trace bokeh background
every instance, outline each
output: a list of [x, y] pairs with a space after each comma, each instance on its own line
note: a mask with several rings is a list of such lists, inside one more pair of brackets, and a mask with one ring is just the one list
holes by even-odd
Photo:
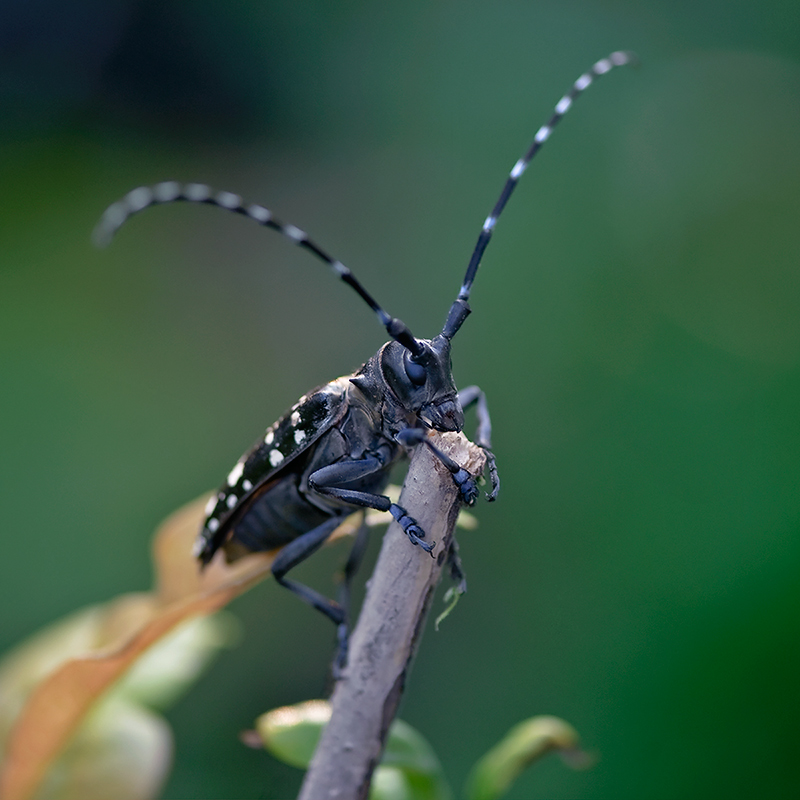
[[[736, 0], [371, 2], [30, 0], [0, 5], [0, 502], [3, 524], [0, 576], [0, 650], [74, 608], [149, 586], [148, 538], [171, 510], [218, 484], [251, 441], [307, 389], [359, 366], [385, 338], [368, 310], [320, 264], [269, 232], [213, 209], [183, 206], [154, 210], [133, 220], [106, 252], [92, 249], [88, 234], [106, 205], [137, 185], [168, 179], [205, 181], [262, 203], [306, 230], [357, 273], [385, 306], [420, 335], [436, 334], [461, 280], [473, 243], [510, 167], [576, 75], [614, 48], [636, 49], [643, 67], [613, 72], [583, 97], [526, 175], [497, 229], [474, 288], [472, 316], [454, 343], [457, 382], [478, 383], [489, 393], [503, 487], [498, 504], [477, 508], [481, 528], [460, 537], [471, 590], [439, 632], [424, 639], [400, 714], [432, 741], [457, 787], [473, 761], [519, 719], [537, 713], [556, 713], [573, 723], [600, 760], [591, 771], [573, 773], [553, 758], [524, 776], [512, 798], [796, 797], [800, 609], [800, 9], [795, 0]], [[266, 709], [324, 694], [333, 634], [328, 623], [269, 581], [235, 603], [243, 637], [169, 714], [178, 741], [166, 798], [293, 797], [302, 775], [239, 743], [236, 735]], [[334, 547], [303, 567], [302, 578], [326, 588], [346, 551]]]

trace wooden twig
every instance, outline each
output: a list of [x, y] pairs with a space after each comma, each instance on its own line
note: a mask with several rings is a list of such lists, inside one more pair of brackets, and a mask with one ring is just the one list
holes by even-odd
[[[451, 475], [427, 447], [418, 446], [412, 460], [399, 502], [426, 532], [428, 540], [436, 540], [433, 558], [420, 548], [412, 546], [396, 522], [388, 528], [357, 624], [351, 636], [348, 664], [331, 697], [332, 717], [323, 734], [302, 786], [298, 800], [359, 800], [367, 797], [372, 774], [380, 758], [389, 726], [395, 715], [443, 566], [446, 562], [460, 503]], [[473, 474], [480, 474], [485, 460], [484, 453], [461, 434], [432, 434], [438, 446]]]

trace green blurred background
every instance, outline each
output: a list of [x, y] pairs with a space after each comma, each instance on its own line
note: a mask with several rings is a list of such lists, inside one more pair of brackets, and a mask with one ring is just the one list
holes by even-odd
[[[574, 723], [600, 760], [593, 770], [572, 774], [554, 759], [527, 773], [511, 794], [516, 798], [795, 797], [800, 619], [800, 8], [796, 1], [668, 0], [589, 2], [268, 2], [31, 0], [0, 6], [0, 495], [4, 533], [0, 575], [2, 650], [71, 609], [150, 585], [148, 542], [154, 526], [174, 508], [217, 485], [257, 434], [309, 388], [355, 368], [382, 344], [383, 332], [357, 297], [280, 237], [213, 209], [181, 206], [154, 210], [132, 221], [106, 252], [91, 249], [89, 233], [105, 206], [135, 186], [167, 179], [205, 181], [262, 203], [309, 232], [357, 273], [385, 306], [421, 336], [438, 332], [478, 233], [509, 169], [569, 84], [596, 59], [619, 47], [638, 51], [643, 67], [616, 71], [584, 96], [530, 169], [497, 229], [472, 294], [473, 314], [454, 343], [456, 380], [488, 391], [503, 489], [496, 506], [479, 506], [480, 529], [460, 536], [470, 591], [439, 633], [427, 632], [400, 713], [431, 740], [457, 786], [474, 760], [520, 718], [555, 713]], [[169, 715], [177, 736], [177, 759], [166, 798], [292, 797], [301, 774], [239, 744], [237, 734], [265, 709], [322, 695], [334, 636], [329, 624], [269, 581], [234, 604], [245, 634]], [[339, 546], [302, 567], [302, 577], [324, 588], [346, 552]]]

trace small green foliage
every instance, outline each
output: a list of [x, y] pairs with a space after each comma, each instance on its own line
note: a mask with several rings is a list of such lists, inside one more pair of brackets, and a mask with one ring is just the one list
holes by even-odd
[[[563, 720], [550, 716], [539, 716], [528, 719], [512, 728], [505, 737], [476, 763], [465, 788], [465, 796], [470, 800], [495, 800], [505, 794], [524, 769], [551, 751], [557, 750], [568, 765], [577, 769], [591, 766], [592, 758], [578, 748], [578, 733]], [[437, 757], [430, 745], [419, 732], [401, 720], [395, 720], [391, 725], [381, 763], [374, 773], [369, 796], [370, 800], [451, 800], [452, 794]], [[267, 712], [256, 720], [256, 732], [263, 747], [281, 761], [302, 769], [308, 768], [324, 727], [330, 719], [330, 705], [327, 701], [313, 700]]]
[[437, 632], [441, 623], [453, 610], [461, 597], [464, 593], [460, 586], [451, 586], [446, 592], [443, 598], [443, 602], [447, 604], [445, 610], [436, 618], [434, 626]]
[[[396, 719], [390, 727], [383, 758], [373, 777], [369, 800], [450, 800], [452, 794], [446, 781], [440, 764], [431, 746], [418, 732], [402, 721]], [[256, 722], [256, 729], [264, 746], [272, 755], [290, 765], [305, 769], [309, 764], [323, 729], [330, 718], [330, 705], [325, 701], [315, 700], [273, 710], [259, 717]]]
[[567, 723], [557, 717], [547, 716], [537, 716], [524, 721], [513, 727], [500, 742], [491, 749], [477, 762], [468, 779], [465, 791], [468, 800], [494, 800], [505, 794], [512, 784], [525, 768], [554, 749], [560, 751], [566, 763], [573, 768], [584, 768], [590, 766], [592, 758], [578, 748], [579, 738], [577, 732]]
[[452, 794], [446, 780], [440, 763], [431, 746], [419, 732], [401, 720], [395, 720], [391, 725], [383, 757], [374, 777], [370, 794], [370, 800], [450, 800]]
[[276, 758], [292, 766], [307, 769], [318, 743], [322, 730], [330, 719], [331, 711], [329, 702], [320, 700], [311, 700], [298, 704], [274, 709], [261, 715], [256, 721], [256, 729], [264, 748]]

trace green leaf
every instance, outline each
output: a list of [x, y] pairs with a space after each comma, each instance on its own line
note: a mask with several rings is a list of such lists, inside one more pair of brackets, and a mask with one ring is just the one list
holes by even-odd
[[[395, 720], [390, 727], [383, 757], [373, 776], [369, 800], [450, 800], [452, 795], [437, 757], [430, 745], [415, 729], [400, 720]], [[324, 727], [330, 719], [330, 705], [326, 701], [315, 700], [276, 709], [261, 715], [256, 722], [256, 730], [263, 745], [272, 755], [290, 765], [304, 769], [308, 767]]]
[[547, 716], [537, 716], [524, 721], [511, 729], [503, 739], [476, 763], [468, 779], [465, 791], [468, 800], [494, 800], [505, 794], [512, 784], [525, 768], [551, 751], [558, 750], [568, 765], [574, 768], [585, 768], [591, 764], [592, 759], [578, 748], [579, 737], [576, 731], [567, 723], [557, 717]]
[[325, 724], [329, 721], [331, 712], [329, 702], [320, 700], [311, 700], [291, 706], [282, 707], [262, 714], [256, 721], [256, 730], [265, 749], [278, 759], [292, 766], [307, 769], [315, 750]]
[[373, 778], [370, 796], [370, 800], [449, 800], [452, 794], [439, 761], [432, 747], [420, 733], [402, 720], [396, 719], [390, 727], [382, 760]]

